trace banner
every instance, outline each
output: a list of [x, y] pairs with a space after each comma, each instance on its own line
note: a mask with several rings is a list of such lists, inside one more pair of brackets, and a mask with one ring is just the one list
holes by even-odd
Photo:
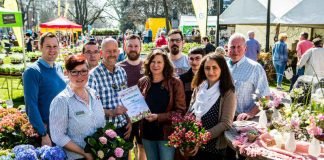
[[192, 0], [192, 2], [194, 9], [196, 17], [200, 32], [201, 37], [206, 36], [207, 20], [207, 6], [208, 0]]
[[[22, 26], [20, 27], [11, 27], [13, 28], [13, 32], [15, 35], [18, 42], [19, 46], [23, 46], [23, 33], [21, 28]], [[18, 6], [16, 0], [5, 0], [4, 3], [4, 8], [14, 11], [19, 11]], [[14, 20], [8, 16], [7, 19], [8, 20], [9, 20], [9, 17], [11, 22]], [[20, 12], [19, 14], [17, 13], [16, 15], [21, 17], [21, 16]], [[22, 19], [19, 19], [15, 18], [15, 21], [20, 20]]]

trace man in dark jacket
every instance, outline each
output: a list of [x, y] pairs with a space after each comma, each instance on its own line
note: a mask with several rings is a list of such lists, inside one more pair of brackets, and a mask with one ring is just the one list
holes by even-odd
[[209, 38], [205, 36], [205, 37], [202, 38], [202, 44], [206, 45], [205, 46], [205, 48], [204, 49], [206, 54], [211, 53], [209, 52], [214, 52], [216, 48], [215, 46], [210, 43]]

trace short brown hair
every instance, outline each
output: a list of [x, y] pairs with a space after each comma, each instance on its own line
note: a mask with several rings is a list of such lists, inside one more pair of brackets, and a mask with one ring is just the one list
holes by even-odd
[[83, 45], [82, 50], [83, 55], [85, 52], [85, 46], [90, 45], [96, 45], [98, 48], [99, 50], [99, 46], [97, 46], [96, 42], [92, 41], [89, 41]]
[[127, 36], [126, 39], [126, 45], [128, 41], [134, 39], [138, 39], [140, 43], [140, 47], [142, 44], [141, 43], [141, 39], [138, 35], [134, 34], [131, 34]]
[[153, 76], [150, 69], [150, 65], [155, 57], [155, 56], [160, 55], [163, 57], [164, 63], [165, 64], [163, 70], [163, 75], [165, 79], [168, 79], [173, 77], [174, 75], [174, 68], [173, 64], [165, 52], [161, 49], [157, 48], [158, 49], [153, 49], [150, 54], [149, 54], [144, 62], [144, 75], [148, 76], [152, 81], [153, 77]]
[[168, 36], [175, 34], [180, 34], [182, 41], [183, 39], [183, 35], [181, 30], [177, 29], [173, 29], [169, 31]]
[[205, 36], [201, 38], [203, 39], [201, 40], [209, 42], [209, 38], [206, 36]]
[[229, 70], [225, 59], [223, 55], [212, 53], [213, 54], [209, 54], [204, 57], [201, 62], [198, 70], [194, 77], [192, 82], [192, 86], [193, 88], [197, 88], [203, 81], [207, 79], [207, 78], [204, 71], [205, 63], [208, 60], [213, 60], [217, 63], [221, 70], [221, 74], [219, 79], [220, 83], [220, 87], [219, 85], [221, 95], [224, 96], [225, 94], [228, 90], [233, 90], [231, 91], [235, 92], [235, 89], [231, 74]]
[[46, 32], [43, 34], [42, 35], [40, 38], [39, 45], [42, 47], [44, 43], [46, 37], [55, 38], [56, 38], [56, 39], [59, 45], [59, 41], [57, 37], [54, 33], [50, 32]]
[[77, 66], [84, 64], [86, 64], [86, 65], [89, 69], [88, 63], [86, 59], [87, 58], [83, 56], [85, 55], [72, 55], [68, 56], [65, 60], [65, 66], [66, 70], [70, 71], [74, 69]]

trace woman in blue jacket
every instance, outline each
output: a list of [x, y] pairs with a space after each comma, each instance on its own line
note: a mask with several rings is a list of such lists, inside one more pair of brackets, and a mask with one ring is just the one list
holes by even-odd
[[287, 45], [285, 42], [287, 39], [287, 34], [283, 33], [279, 34], [279, 41], [276, 42], [273, 48], [272, 53], [273, 64], [275, 68], [276, 72], [277, 82], [277, 89], [282, 89], [281, 82], [282, 84], [283, 75], [288, 59], [288, 52]]

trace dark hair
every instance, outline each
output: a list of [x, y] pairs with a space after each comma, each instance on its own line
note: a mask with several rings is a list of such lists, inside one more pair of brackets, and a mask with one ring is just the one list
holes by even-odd
[[306, 39], [308, 39], [308, 33], [306, 32], [301, 32], [301, 34], [300, 35], [304, 37]]
[[229, 70], [225, 59], [222, 55], [214, 53], [206, 55], [203, 59], [202, 58], [201, 64], [199, 67], [198, 71], [195, 75], [192, 82], [192, 86], [193, 88], [197, 88], [203, 81], [207, 79], [207, 78], [204, 71], [205, 63], [208, 60], [213, 60], [217, 63], [221, 70], [220, 81], [220, 92], [223, 97], [227, 91], [231, 90], [234, 92], [235, 92], [235, 88], [233, 82], [230, 71]]
[[126, 39], [126, 44], [127, 44], [129, 40], [138, 39], [140, 43], [140, 47], [142, 44], [141, 43], [141, 39], [138, 35], [134, 34], [131, 34], [127, 36]]
[[94, 41], [89, 41], [83, 45], [82, 50], [83, 55], [85, 52], [85, 47], [88, 45], [96, 45], [97, 46], [99, 50], [99, 45], [98, 47], [97, 45], [98, 44]]
[[24, 34], [29, 37], [32, 35], [29, 33]]
[[79, 65], [86, 64], [87, 68], [89, 68], [88, 63], [86, 59], [87, 58], [82, 55], [71, 55], [69, 56], [65, 59], [65, 66], [66, 70], [70, 71], [74, 69], [75, 67]]
[[155, 57], [155, 56], [160, 55], [163, 57], [164, 62], [163, 75], [165, 79], [169, 79], [173, 77], [174, 75], [174, 69], [173, 64], [165, 52], [161, 49], [157, 48], [157, 49], [152, 50], [150, 54], [149, 54], [144, 62], [144, 75], [149, 76], [149, 77], [152, 81], [153, 77], [153, 76], [150, 69], [150, 65]]
[[320, 38], [317, 38], [313, 39], [314, 46], [317, 47], [322, 47], [323, 45], [322, 40]]
[[195, 47], [191, 49], [190, 48], [189, 55], [192, 54], [201, 54], [204, 58], [205, 54], [206, 54], [204, 49], [200, 47]]
[[203, 39], [201, 40], [209, 42], [209, 38], [206, 36], [205, 36], [201, 38]]
[[56, 38], [56, 39], [59, 45], [59, 41], [57, 37], [54, 33], [50, 32], [47, 32], [43, 34], [42, 35], [40, 38], [39, 45], [42, 47], [44, 43], [46, 37], [55, 38]]
[[180, 34], [182, 41], [183, 39], [183, 35], [181, 30], [177, 29], [173, 29], [169, 31], [168, 36], [169, 37], [171, 35], [176, 34]]

